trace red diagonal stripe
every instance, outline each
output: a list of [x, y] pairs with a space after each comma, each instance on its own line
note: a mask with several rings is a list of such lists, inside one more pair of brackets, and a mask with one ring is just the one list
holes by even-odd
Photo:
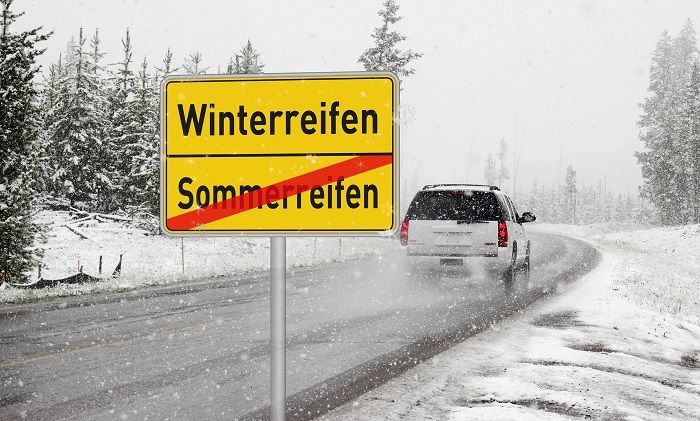
[[[167, 219], [166, 224], [167, 228], [174, 231], [189, 230], [214, 221], [224, 218], [295, 195], [299, 194], [317, 187], [329, 184], [342, 178], [346, 178], [384, 166], [392, 162], [392, 155], [377, 155], [359, 156], [282, 181], [241, 195], [178, 215]], [[275, 190], [280, 193], [271, 197], [270, 190]]]

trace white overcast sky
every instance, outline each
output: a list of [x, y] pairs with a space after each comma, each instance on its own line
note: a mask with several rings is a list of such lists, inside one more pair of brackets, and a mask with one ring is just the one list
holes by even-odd
[[[642, 179], [633, 152], [639, 148], [637, 120], [648, 82], [649, 60], [654, 47], [664, 29], [676, 35], [688, 17], [698, 24], [700, 1], [591, 1], [587, 0], [479, 1], [432, 2], [399, 0], [403, 19], [396, 28], [409, 38], [403, 45], [425, 54], [415, 65], [416, 74], [404, 81], [401, 100], [405, 108], [401, 137], [403, 178], [411, 184], [457, 181], [483, 182], [483, 163], [488, 153], [495, 153], [501, 137], [513, 144], [514, 137], [525, 144], [519, 169], [518, 187], [529, 187], [535, 179], [539, 184], [557, 184], [559, 169], [574, 164], [581, 180], [591, 184], [606, 178], [609, 188], [624, 192], [634, 192]], [[189, 52], [200, 50], [213, 74], [249, 39], [262, 55], [266, 72], [329, 71], [362, 70], [356, 59], [371, 43], [371, 30], [379, 24], [377, 12], [382, 1], [190, 1], [168, 0], [54, 1], [16, 0], [15, 9], [27, 11], [21, 26], [40, 25], [54, 31], [41, 64], [53, 62], [82, 25], [89, 34], [99, 27], [109, 61], [116, 62], [124, 29], [130, 28], [138, 61], [146, 54], [151, 62], [160, 61], [169, 46], [180, 64]]]

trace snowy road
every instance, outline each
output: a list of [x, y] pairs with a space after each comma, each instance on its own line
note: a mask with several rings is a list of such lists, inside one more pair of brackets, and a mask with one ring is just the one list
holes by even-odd
[[[29, 419], [204, 419], [266, 418], [268, 385], [268, 279], [262, 276], [155, 287], [131, 292], [59, 298], [48, 301], [0, 307], [0, 420], [25, 416]], [[534, 234], [532, 288], [528, 290], [522, 278], [511, 292], [495, 282], [461, 268], [424, 267], [407, 275], [403, 252], [291, 272], [288, 300], [288, 389], [289, 419], [310, 418], [348, 401], [548, 294], [558, 283], [572, 280], [591, 269], [599, 259], [596, 251], [585, 243], [563, 237]]]

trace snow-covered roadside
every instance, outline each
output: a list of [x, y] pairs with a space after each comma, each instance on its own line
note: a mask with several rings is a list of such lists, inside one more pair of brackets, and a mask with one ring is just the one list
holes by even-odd
[[654, 228], [629, 231], [620, 231], [607, 234], [601, 233], [599, 227], [584, 227], [542, 224], [536, 228], [543, 232], [564, 234], [593, 242], [602, 250], [618, 254], [624, 259], [618, 266], [614, 275], [612, 287], [619, 291], [626, 300], [659, 312], [673, 315], [695, 324], [700, 324], [700, 225]]
[[[102, 256], [102, 276], [110, 275], [123, 255], [121, 277], [88, 284], [65, 285], [37, 290], [13, 288], [0, 289], [0, 303], [28, 301], [55, 296], [76, 295], [100, 291], [124, 290], [149, 285], [153, 285], [223, 276], [234, 276], [267, 269], [269, 265], [269, 239], [262, 237], [235, 238], [231, 237], [173, 239], [162, 235], [149, 235], [141, 230], [126, 227], [122, 222], [107, 220], [88, 220], [78, 224], [68, 218], [67, 212], [47, 212], [42, 213], [41, 220], [50, 227], [42, 265], [42, 276], [47, 279], [58, 279], [77, 273], [81, 265], [85, 273], [98, 276], [100, 256]], [[383, 253], [396, 246], [396, 241], [386, 238], [345, 238], [320, 237], [316, 238], [287, 238], [287, 263], [289, 267], [303, 267]], [[75, 229], [80, 235], [65, 226]]]
[[593, 235], [594, 230], [562, 226], [542, 226], [537, 229], [584, 237], [602, 250], [603, 258], [599, 266], [580, 280], [563, 288], [564, 293], [445, 352], [356, 400], [326, 415], [325, 419], [356, 420], [361, 419], [538, 420], [589, 417], [595, 419], [700, 419], [700, 253], [700, 225]]

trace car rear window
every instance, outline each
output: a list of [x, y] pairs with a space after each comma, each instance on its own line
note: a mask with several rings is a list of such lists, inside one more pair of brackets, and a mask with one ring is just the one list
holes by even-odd
[[422, 191], [418, 192], [408, 209], [407, 218], [414, 220], [477, 220], [496, 221], [501, 219], [501, 210], [495, 194], [491, 192], [481, 191]]

